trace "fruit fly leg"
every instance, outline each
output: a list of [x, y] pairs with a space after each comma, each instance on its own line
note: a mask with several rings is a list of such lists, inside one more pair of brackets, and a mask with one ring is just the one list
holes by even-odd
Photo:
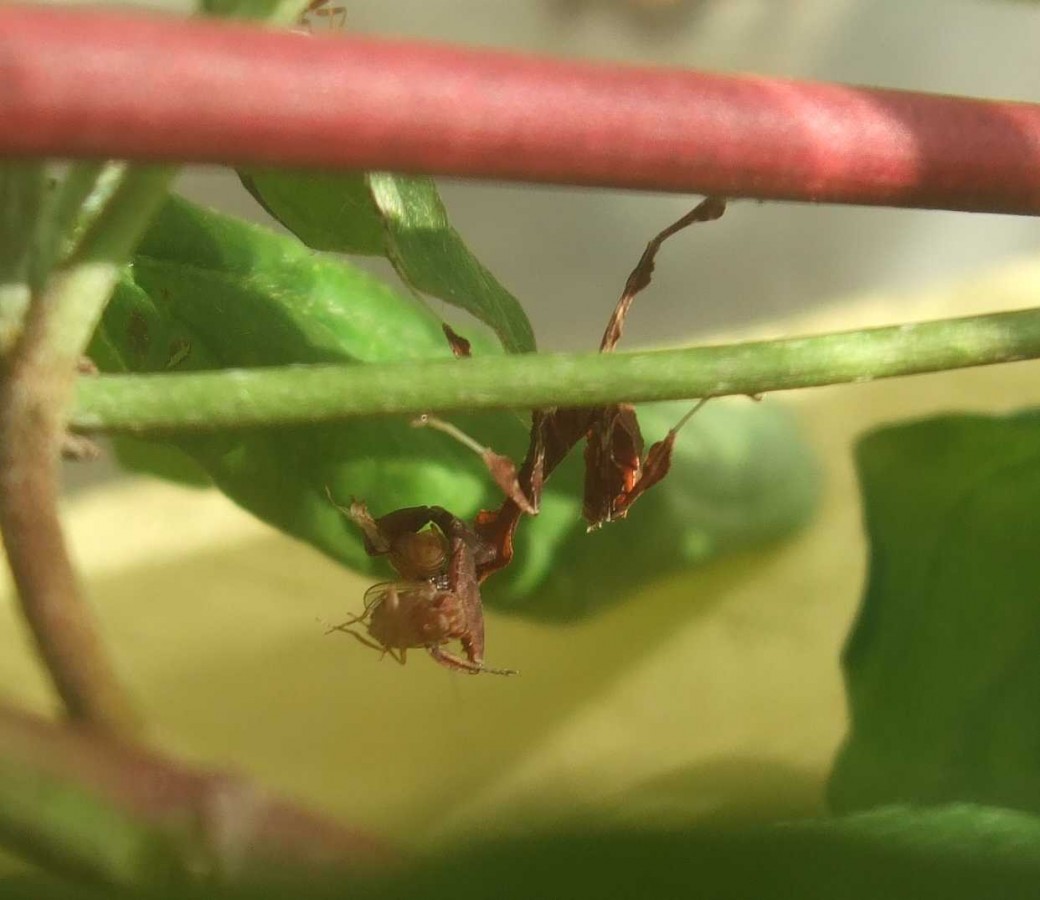
[[398, 663], [404, 665], [406, 661], [406, 648], [395, 648], [383, 645], [351, 628], [350, 626], [366, 620], [367, 616], [354, 616], [345, 622], [327, 628], [325, 634], [340, 632], [351, 636], [365, 646], [380, 652], [381, 657], [388, 655]]
[[482, 445], [460, 429], [450, 423], [425, 413], [412, 422], [412, 427], [428, 427], [445, 433], [480, 456], [492, 477], [505, 496], [514, 501], [521, 510], [530, 515], [537, 515], [538, 497], [529, 498], [519, 484], [517, 469], [512, 460], [505, 456], [497, 453], [490, 448]]
[[351, 636], [367, 647], [380, 651], [382, 653], [392, 652], [391, 650], [354, 630], [349, 626], [360, 620], [356, 618], [349, 621], [330, 627], [326, 630], [325, 634], [330, 634], [334, 632], [340, 632]]
[[299, 18], [299, 22], [309, 33], [313, 31], [312, 27], [318, 19], [323, 20], [323, 31], [336, 32], [345, 29], [347, 14], [346, 7], [341, 5], [334, 5], [331, 0], [313, 0]]
[[345, 7], [341, 6], [334, 7], [322, 8], [316, 11], [316, 15], [327, 17], [329, 21], [329, 31], [341, 31], [345, 29], [347, 18], [347, 11]]

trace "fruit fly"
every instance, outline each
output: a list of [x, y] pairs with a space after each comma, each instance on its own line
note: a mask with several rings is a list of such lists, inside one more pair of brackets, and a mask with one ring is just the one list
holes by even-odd
[[[338, 506], [363, 533], [367, 554], [386, 557], [402, 579], [377, 585], [366, 593], [365, 612], [329, 630], [344, 632], [403, 663], [407, 649], [424, 648], [442, 665], [460, 672], [514, 674], [511, 670], [490, 669], [483, 664], [484, 630], [480, 583], [512, 561], [514, 535], [522, 515], [536, 515], [544, 483], [577, 443], [586, 440], [583, 512], [590, 531], [626, 516], [634, 501], [668, 474], [676, 433], [708, 399], [703, 397], [646, 455], [635, 409], [624, 402], [593, 408], [565, 407], [533, 411], [528, 450], [519, 471], [510, 460], [483, 446], [448, 423], [425, 415], [414, 423], [442, 430], [477, 452], [506, 497], [498, 509], [478, 513], [472, 527], [440, 506], [410, 507], [373, 519], [364, 503], [354, 500], [348, 510]], [[725, 213], [725, 201], [711, 196], [652, 239], [629, 277], [601, 339], [600, 352], [613, 352], [621, 338], [624, 321], [634, 298], [650, 283], [658, 250], [670, 236], [694, 223], [712, 221]], [[456, 358], [470, 355], [470, 344], [446, 325], [445, 334]], [[456, 639], [462, 645], [463, 657], [443, 647]], [[352, 629], [363, 624], [368, 636]]]
[[335, 32], [342, 31], [346, 26], [347, 12], [345, 6], [336, 3], [332, 0], [312, 0], [299, 18], [299, 25], [309, 33], [320, 31]]

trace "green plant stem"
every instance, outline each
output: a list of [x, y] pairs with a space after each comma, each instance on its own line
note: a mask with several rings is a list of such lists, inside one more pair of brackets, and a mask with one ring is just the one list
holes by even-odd
[[46, 238], [40, 250], [41, 266], [46, 273], [63, 259], [71, 258], [80, 242], [104, 210], [129, 169], [128, 163], [110, 162], [82, 162], [70, 164], [65, 176], [51, 193], [44, 213]]
[[46, 193], [46, 170], [43, 163], [7, 163], [0, 166], [0, 356], [6, 355], [20, 334], [36, 275], [33, 250], [38, 238]]
[[327, 421], [362, 416], [478, 409], [595, 405], [626, 400], [632, 402], [747, 394], [869, 380], [1040, 357], [1040, 310], [1028, 310], [815, 336], [674, 350], [618, 354], [530, 355], [379, 365], [289, 367], [182, 374], [107, 376], [80, 380], [71, 424], [78, 430], [143, 433]]
[[173, 170], [156, 168], [130, 169], [95, 220], [88, 226], [71, 258], [54, 270], [44, 285], [30, 297], [22, 331], [11, 350], [0, 386], [0, 528], [25, 617], [58, 693], [72, 718], [119, 735], [136, 734], [140, 721], [107, 656], [90, 609], [80, 587], [67, 550], [57, 512], [59, 457], [76, 380], [76, 367], [119, 274], [129, 258], [138, 237], [164, 196]]
[[243, 778], [230, 774], [189, 768], [160, 755], [77, 730], [63, 728], [0, 704], [0, 834], [5, 846], [16, 848], [38, 863], [68, 874], [127, 888], [169, 888], [172, 884], [261, 882], [269, 877], [308, 879], [320, 874], [340, 876], [381, 867], [393, 859], [390, 849], [373, 838], [272, 795]]
[[128, 169], [114, 176], [116, 183], [98, 211], [89, 211], [84, 231], [76, 237], [70, 260], [54, 271], [37, 306], [47, 323], [46, 354], [52, 363], [75, 364], [88, 344], [106, 303], [142, 232], [163, 201], [176, 169], [169, 167], [141, 166]]

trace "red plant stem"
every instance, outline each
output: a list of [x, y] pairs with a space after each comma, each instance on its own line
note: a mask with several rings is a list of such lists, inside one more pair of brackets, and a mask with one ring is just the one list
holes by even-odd
[[564, 61], [482, 50], [348, 37], [326, 38], [268, 31], [242, 25], [101, 12], [8, 6], [0, 11], [0, 156], [100, 157], [346, 169], [384, 169], [481, 178], [677, 191], [725, 196], [1033, 214], [1040, 212], [1040, 106], [766, 78]]

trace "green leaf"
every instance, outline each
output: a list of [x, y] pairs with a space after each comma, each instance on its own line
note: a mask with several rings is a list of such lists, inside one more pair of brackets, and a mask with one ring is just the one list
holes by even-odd
[[537, 897], [598, 898], [696, 898], [760, 900], [794, 898], [801, 900], [921, 900], [925, 898], [1033, 898], [1040, 873], [1040, 822], [1033, 816], [993, 808], [953, 806], [931, 810], [893, 807], [846, 818], [809, 820], [741, 830], [715, 831], [696, 826], [666, 831], [610, 830], [601, 827], [499, 840], [455, 853], [445, 852], [395, 879], [355, 896], [465, 900], [492, 896], [506, 900]]
[[238, 175], [244, 186], [268, 213], [313, 249], [364, 255], [384, 255], [384, 232], [381, 217], [373, 202], [366, 175], [362, 173], [331, 174], [280, 170], [241, 170]]
[[452, 227], [432, 179], [379, 173], [342, 175], [290, 173], [258, 170], [240, 173], [244, 184], [273, 217], [315, 249], [386, 256], [408, 287], [464, 309], [495, 331], [508, 352], [526, 352], [535, 350], [534, 333], [520, 304], [469, 251], [456, 230]]
[[39, 264], [39, 231], [44, 209], [46, 173], [42, 163], [8, 163], [0, 164], [0, 354], [5, 353], [14, 343], [21, 331], [22, 323], [32, 291], [41, 285], [45, 274]]
[[7, 900], [62, 900], [106, 900], [111, 897], [111, 888], [71, 882], [38, 870], [23, 873], [0, 876], [0, 895]]
[[45, 206], [45, 196], [47, 188], [46, 170], [43, 164], [7, 162], [0, 165], [0, 290], [12, 285], [37, 286], [43, 274], [35, 270], [35, 257], [39, 240], [38, 230]]
[[840, 811], [894, 802], [974, 801], [1040, 811], [1040, 719], [1035, 701], [1040, 694], [1040, 550], [1037, 512], [1040, 508], [1040, 417], [1025, 414], [1011, 417], [949, 416], [877, 431], [861, 441], [857, 455], [870, 543], [870, 574], [863, 605], [843, 656], [852, 724], [830, 783], [830, 803]]
[[[118, 283], [100, 324], [88, 349], [88, 354], [102, 372], [160, 372], [173, 367], [211, 368], [217, 364], [215, 359], [197, 340], [193, 346], [194, 335], [157, 304], [125, 274]], [[180, 483], [201, 486], [212, 483], [204, 469], [174, 443], [120, 435], [112, 438], [116, 459], [128, 470], [150, 474]]]
[[[175, 362], [179, 370], [323, 362], [367, 362], [452, 356], [437, 318], [412, 298], [401, 296], [353, 266], [315, 254], [296, 241], [172, 198], [139, 245], [139, 253], [109, 306], [91, 352], [105, 371], [163, 372]], [[404, 506], [439, 502], [466, 516], [498, 499], [478, 457], [441, 434], [412, 428], [407, 421], [382, 419], [301, 428], [171, 436], [164, 447], [192, 460], [232, 499], [270, 523], [354, 567], [375, 571], [378, 565], [364, 553], [359, 534], [329, 502], [326, 489], [345, 502], [353, 495], [367, 499], [377, 514]], [[521, 454], [527, 438], [522, 423], [505, 413], [459, 419], [462, 426], [515, 454]], [[494, 352], [487, 341], [473, 335], [479, 352]]]
[[97, 220], [122, 176], [125, 165], [85, 163], [69, 164], [62, 178], [52, 177], [44, 163], [9, 163], [0, 166], [0, 353], [9, 346], [18, 335], [31, 292], [41, 290], [55, 263], [67, 258], [90, 225]]
[[[710, 898], [714, 900], [836, 900], [961, 900], [1034, 898], [1040, 874], [1040, 822], [1035, 817], [1000, 809], [960, 805], [928, 810], [894, 807], [844, 818], [809, 820], [741, 830], [716, 830], [694, 827], [651, 831], [594, 827], [581, 831], [560, 830], [492, 840], [472, 847], [440, 847], [436, 853], [381, 877], [324, 879], [287, 870], [267, 884], [234, 887], [174, 885], [149, 889], [150, 880], [130, 896], [153, 898], [237, 898], [243, 900], [284, 897], [425, 900], [459, 900], [493, 897], [503, 900], [538, 897], [595, 898]], [[92, 897], [101, 895], [33, 873], [0, 878], [4, 897]]]
[[464, 309], [496, 331], [507, 352], [530, 352], [536, 349], [534, 335], [527, 317], [519, 303], [469, 251], [447, 219], [447, 214], [431, 178], [398, 176], [385, 173], [371, 173], [368, 177], [373, 199], [382, 214], [387, 233], [386, 255], [404, 281], [414, 289], [431, 295]]

